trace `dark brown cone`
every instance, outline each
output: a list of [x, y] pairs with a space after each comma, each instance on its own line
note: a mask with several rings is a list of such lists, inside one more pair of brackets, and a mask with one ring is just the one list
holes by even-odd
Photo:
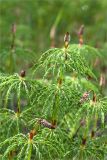
[[42, 119], [40, 119], [39, 122], [40, 124], [47, 128], [51, 129], [55, 129], [55, 126], [47, 121], [48, 120]]
[[87, 123], [86, 122], [83, 118], [80, 122], [80, 125], [83, 126]]
[[96, 102], [96, 94], [94, 92], [93, 98], [93, 102]]
[[70, 36], [69, 32], [66, 32], [65, 36], [64, 37], [64, 42], [68, 42], [69, 44], [70, 40]]
[[24, 71], [26, 70], [22, 70], [20, 74], [21, 77], [25, 77], [26, 72]]
[[94, 138], [95, 134], [95, 133], [92, 129], [91, 134], [91, 138]]
[[61, 85], [62, 83], [62, 79], [60, 78], [58, 78], [58, 84]]
[[53, 120], [52, 123], [52, 124], [55, 128], [57, 122], [55, 121], [57, 120]]
[[82, 145], [85, 146], [86, 144], [86, 138], [83, 138], [82, 141]]
[[70, 40], [70, 36], [69, 32], [67, 32], [64, 37], [65, 47], [66, 49], [68, 47]]
[[35, 130], [31, 130], [29, 134], [29, 139], [32, 140], [36, 133]]

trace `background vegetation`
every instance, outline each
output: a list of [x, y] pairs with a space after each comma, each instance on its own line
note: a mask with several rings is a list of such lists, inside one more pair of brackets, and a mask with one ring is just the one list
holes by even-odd
[[[85, 24], [84, 43], [103, 49], [107, 49], [107, 27], [106, 29], [107, 21], [107, 14], [106, 7], [107, 9], [107, 4], [106, 0], [93, 0], [80, 0], [72, 1], [68, 0], [64, 1], [60, 0], [35, 0], [37, 1], [31, 0], [0, 0], [0, 50], [2, 51], [5, 47], [9, 48], [12, 40], [11, 29], [12, 24], [15, 23], [17, 28], [15, 44], [17, 47], [28, 50], [33, 57], [33, 59], [38, 59], [38, 58], [42, 52], [51, 46], [52, 33], [50, 34], [51, 30], [53, 29], [55, 33], [54, 37], [55, 41], [55, 46], [58, 47], [63, 45], [63, 36], [67, 30], [71, 35], [71, 43], [78, 43], [77, 32], [79, 27], [83, 24]], [[20, 59], [20, 65], [24, 64]], [[17, 71], [19, 66], [17, 65]], [[33, 51], [34, 55], [31, 53]]]

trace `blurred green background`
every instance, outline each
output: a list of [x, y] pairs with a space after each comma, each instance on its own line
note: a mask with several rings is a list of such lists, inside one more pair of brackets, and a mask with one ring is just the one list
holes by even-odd
[[[71, 43], [78, 43], [78, 39], [77, 32], [80, 26], [83, 24], [85, 25], [84, 42], [85, 43], [104, 50], [102, 52], [107, 59], [107, 0], [49, 0], [0, 0], [0, 54], [3, 55], [4, 53], [8, 54], [9, 49], [11, 45], [12, 37], [11, 28], [14, 23], [16, 24], [15, 48], [23, 49], [18, 51], [20, 56], [23, 53], [24, 57], [19, 59], [16, 71], [20, 68], [24, 67], [24, 59], [27, 59], [27, 55], [28, 53], [31, 57], [28, 56], [27, 67], [31, 66], [30, 61], [38, 59], [42, 52], [48, 49], [53, 45], [56, 47], [62, 47], [64, 42], [63, 43], [63, 38], [64, 34], [68, 31], [71, 36]], [[2, 55], [0, 59], [1, 70], [5, 70], [3, 68], [6, 62]], [[16, 53], [17, 54], [17, 50]]]
[[85, 42], [93, 45], [97, 45], [101, 46], [106, 45], [107, 37], [107, 0], [64, 0], [66, 1], [60, 0], [0, 0], [0, 48], [4, 48], [5, 46], [9, 46], [11, 42], [11, 25], [15, 22], [17, 26], [16, 39], [16, 43], [18, 46], [25, 47], [32, 49], [35, 51], [39, 52], [46, 49], [50, 47], [50, 31], [53, 25], [55, 25], [56, 29], [56, 37], [55, 35], [56, 42], [56, 46], [64, 45], [63, 44], [63, 36], [67, 30], [68, 31], [69, 31], [71, 35], [71, 42], [75, 42], [77, 41], [77, 37], [76, 33], [81, 24], [85, 24]]

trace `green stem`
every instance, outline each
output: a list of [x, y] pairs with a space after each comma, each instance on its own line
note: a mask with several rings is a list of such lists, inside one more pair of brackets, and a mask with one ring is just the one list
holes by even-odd
[[59, 105], [59, 100], [60, 96], [59, 98], [60, 94], [57, 92], [60, 92], [60, 88], [62, 84], [63, 76], [64, 74], [62, 68], [61, 69], [60, 67], [59, 72], [57, 76], [57, 81], [59, 78], [59, 81], [61, 80], [61, 85], [60, 83], [59, 85], [60, 82], [57, 82], [58, 83], [57, 86], [58, 84], [58, 88], [56, 92], [55, 91], [54, 102], [53, 106], [52, 119], [53, 124], [55, 122], [56, 123], [58, 119], [59, 107], [60, 103]]
[[20, 102], [21, 104], [20, 99], [19, 97], [18, 100], [18, 108], [17, 112], [20, 113], [21, 109], [20, 110], [21, 107]]
[[65, 60], [67, 60], [67, 49], [65, 47]]
[[28, 145], [28, 149], [29, 148], [27, 160], [31, 160], [32, 148], [32, 143], [31, 141]]
[[97, 127], [98, 116], [96, 113], [95, 118], [94, 128], [96, 129]]
[[80, 160], [84, 160], [83, 155], [83, 149], [81, 149], [79, 158]]
[[53, 107], [52, 117], [52, 121], [53, 123], [57, 121], [58, 117], [59, 107], [59, 97], [57, 93], [56, 93], [54, 102]]
[[94, 119], [93, 130], [94, 133], [96, 131], [97, 127], [98, 116], [96, 112]]
[[90, 125], [90, 121], [88, 117], [86, 117], [86, 125], [84, 129], [85, 129], [84, 132], [84, 136], [82, 137], [86, 138], [88, 134]]
[[18, 135], [20, 131], [19, 130], [19, 117], [17, 117], [17, 127]]
[[9, 60], [9, 64], [8, 68], [10, 73], [13, 73], [15, 70], [15, 63], [14, 59], [15, 47], [15, 33], [12, 33], [12, 40], [10, 50]]
[[22, 80], [19, 84], [18, 89], [18, 97], [17, 95], [18, 100], [17, 109], [17, 113], [19, 113], [20, 115], [21, 109], [21, 88]]
[[14, 51], [11, 50], [10, 53], [9, 58], [9, 62], [8, 69], [10, 73], [13, 73], [15, 71], [15, 67], [14, 56]]

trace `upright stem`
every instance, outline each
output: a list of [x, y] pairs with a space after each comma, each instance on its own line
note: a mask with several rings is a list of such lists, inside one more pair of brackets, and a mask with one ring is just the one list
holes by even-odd
[[20, 113], [21, 109], [20, 110], [21, 107], [21, 103], [20, 105], [21, 101], [20, 103], [20, 98], [18, 98], [18, 106], [17, 110], [18, 114]]
[[18, 101], [17, 104], [17, 111], [20, 115], [21, 109], [21, 88], [23, 81], [22, 77], [21, 76], [21, 80], [18, 86], [18, 90], [17, 101]]
[[19, 130], [19, 117], [17, 115], [17, 127], [18, 135], [20, 131]]
[[83, 153], [83, 149], [80, 150], [79, 160], [84, 160]]
[[15, 40], [16, 34], [15, 36], [16, 30], [16, 26], [14, 23], [12, 26], [12, 40], [10, 48], [10, 52], [9, 61], [10, 59], [9, 65], [9, 69], [10, 73], [14, 72], [15, 66], [14, 59], [15, 45]]
[[32, 141], [34, 136], [35, 136], [36, 132], [34, 128], [33, 130], [30, 131], [29, 135], [28, 144], [27, 153], [27, 157], [24, 159], [28, 160], [31, 160], [32, 151], [33, 143]]
[[32, 143], [31, 141], [28, 145], [28, 149], [29, 148], [27, 160], [31, 160], [32, 150]]
[[[57, 76], [58, 84], [58, 89], [55, 93], [54, 102], [53, 107], [52, 118], [52, 122], [54, 126], [58, 118], [59, 106], [59, 98], [60, 98], [58, 93], [62, 84], [63, 77], [64, 73], [63, 68], [62, 66], [60, 69], [59, 67], [59, 71]], [[65, 54], [65, 60], [67, 60], [67, 50], [70, 40], [70, 36], [69, 32], [66, 32], [65, 37], [64, 35], [64, 40]]]
[[14, 51], [12, 50], [10, 51], [9, 60], [9, 64], [8, 69], [10, 73], [13, 73], [15, 69], [14, 57], [14, 53], [13, 55]]
[[[95, 111], [94, 118], [93, 130], [91, 132], [91, 137], [92, 139], [95, 135], [95, 132], [97, 128], [98, 115]], [[93, 98], [92, 103], [93, 101], [92, 106], [93, 107], [95, 107], [96, 103], [96, 99], [97, 99], [96, 95], [93, 91]], [[92, 118], [93, 118], [93, 117], [92, 116]]]
[[57, 119], [58, 119], [59, 105], [59, 97], [57, 93], [56, 92], [55, 97], [53, 106], [52, 119], [52, 124], [55, 125], [56, 125]]
[[65, 60], [67, 60], [67, 48], [65, 48]]
[[91, 138], [94, 138], [97, 127], [98, 116], [99, 115], [95, 114], [94, 121], [93, 130], [92, 128], [91, 134]]

